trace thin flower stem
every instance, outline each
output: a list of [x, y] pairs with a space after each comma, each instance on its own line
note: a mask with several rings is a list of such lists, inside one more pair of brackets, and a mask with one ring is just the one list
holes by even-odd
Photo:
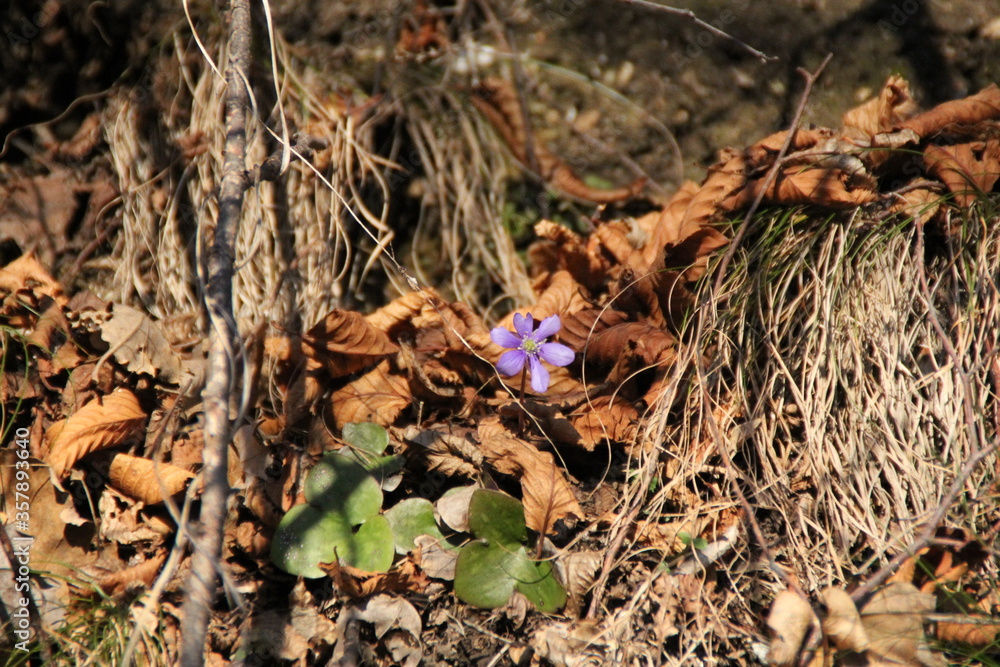
[[519, 400], [519, 405], [520, 409], [518, 413], [518, 435], [523, 435], [524, 431], [524, 418], [526, 409], [525, 402], [525, 395], [527, 372], [527, 362], [522, 369], [521, 374], [521, 378]]

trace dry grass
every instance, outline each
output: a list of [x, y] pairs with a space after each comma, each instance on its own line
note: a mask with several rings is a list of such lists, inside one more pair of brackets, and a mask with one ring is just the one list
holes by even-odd
[[[954, 225], [958, 233], [949, 239], [931, 236], [922, 255], [912, 220], [865, 221], [860, 214], [816, 218], [796, 209], [758, 214], [717, 295], [704, 286], [702, 310], [688, 331], [704, 333], [695, 348], [708, 352], [709, 376], [703, 386], [690, 388], [682, 383], [662, 401], [647, 423], [646, 443], [659, 443], [661, 466], [649, 456], [632, 491], [639, 495], [654, 475], [662, 475], [663, 487], [644, 508], [658, 516], [680, 507], [679, 521], [715, 517], [720, 526], [734, 509], [732, 481], [721, 466], [705, 423], [707, 405], [721, 427], [745, 491], [770, 543], [766, 546], [784, 572], [810, 591], [863, 579], [913, 540], [967, 460], [982, 446], [990, 448], [998, 436], [996, 349], [1000, 311], [997, 270], [1000, 265], [1000, 237], [993, 203], [985, 200]], [[716, 622], [689, 626], [663, 664], [678, 664], [676, 651], [703, 656], [755, 642], [754, 627], [773, 591], [786, 586], [768, 568], [759, 545], [743, 543], [719, 562], [732, 588], [727, 592], [703, 585], [699, 604], [718, 605]], [[995, 453], [970, 476], [958, 501], [947, 514], [948, 521], [982, 536], [996, 523]], [[935, 328], [935, 318], [958, 356], [952, 359]], [[966, 401], [972, 408], [972, 423], [965, 416]], [[983, 576], [996, 579], [994, 563]], [[746, 624], [725, 622], [744, 617]], [[921, 271], [929, 288], [922, 290]]]

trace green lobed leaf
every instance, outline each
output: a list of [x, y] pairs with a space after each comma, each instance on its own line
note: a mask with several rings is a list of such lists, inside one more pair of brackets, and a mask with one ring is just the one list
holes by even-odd
[[512, 561], [512, 565], [517, 569], [511, 573], [516, 582], [515, 587], [533, 603], [538, 610], [544, 613], [554, 613], [565, 605], [567, 597], [566, 591], [554, 576], [551, 561], [531, 561], [523, 548], [518, 554], [518, 558]]
[[378, 514], [382, 504], [383, 498], [379, 483], [357, 462], [331, 452], [324, 455], [308, 474], [304, 486], [305, 496], [309, 504], [342, 515], [352, 525], [357, 525]]
[[386, 572], [391, 566], [395, 555], [393, 545], [393, 532], [389, 522], [384, 515], [377, 515], [364, 523], [352, 537], [347, 546], [349, 555], [341, 554], [345, 562], [354, 567], [370, 572]]
[[395, 542], [395, 548], [398, 553], [405, 554], [415, 548], [414, 540], [421, 535], [429, 535], [440, 541], [442, 546], [446, 546], [446, 540], [437, 524], [432, 503], [422, 498], [410, 498], [402, 501], [386, 511], [384, 515], [391, 527]]
[[507, 573], [511, 566], [505, 562], [513, 555], [498, 545], [489, 545], [482, 542], [473, 542], [462, 548], [457, 559], [454, 584], [454, 592], [461, 601], [476, 607], [486, 609], [494, 609], [506, 604], [513, 593], [516, 581]]
[[527, 540], [527, 531], [522, 504], [517, 500], [505, 494], [495, 491], [481, 489], [473, 492], [469, 510], [469, 528], [473, 534], [491, 544], [504, 545], [508, 551], [513, 551]]
[[321, 562], [329, 562], [335, 559], [337, 547], [352, 537], [351, 526], [342, 515], [317, 508], [307, 504], [299, 504], [288, 511], [279, 524], [271, 543], [271, 558], [276, 565], [287, 572], [308, 578], [319, 578], [327, 575], [317, 566]]
[[388, 433], [384, 427], [373, 423], [350, 423], [343, 426], [343, 438], [352, 448], [366, 452], [374, 456], [379, 456], [387, 449], [389, 442]]

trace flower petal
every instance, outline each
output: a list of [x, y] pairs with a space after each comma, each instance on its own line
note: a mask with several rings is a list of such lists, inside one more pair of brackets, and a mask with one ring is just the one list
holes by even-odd
[[502, 327], [497, 327], [490, 331], [491, 340], [495, 343], [503, 347], [508, 348], [515, 349], [520, 347], [522, 340], [512, 332]]
[[529, 356], [531, 374], [531, 385], [533, 390], [538, 393], [544, 393], [548, 388], [550, 379], [550, 375], [547, 369], [546, 370], [535, 355]]
[[522, 340], [530, 335], [533, 330], [533, 318], [529, 312], [526, 316], [519, 313], [515, 313], [513, 319], [514, 328]]
[[[512, 376], [522, 371], [527, 356], [524, 351], [517, 349], [510, 350], [502, 354], [496, 365], [498, 372], [504, 376]], [[532, 358], [536, 363], [538, 362]]]
[[555, 366], [565, 366], [571, 363], [575, 357], [573, 350], [567, 346], [559, 343], [545, 343], [539, 346], [538, 356], [543, 360]]
[[560, 330], [561, 326], [560, 318], [556, 315], [551, 316], [543, 319], [535, 333], [534, 340], [541, 341], [551, 336]]

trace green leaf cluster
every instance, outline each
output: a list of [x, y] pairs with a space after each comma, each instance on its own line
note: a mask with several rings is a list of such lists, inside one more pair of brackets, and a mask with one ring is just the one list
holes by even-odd
[[516, 589], [524, 595], [542, 612], [553, 613], [566, 603], [566, 592], [554, 576], [550, 562], [533, 560], [529, 555], [526, 544], [528, 536], [522, 503], [500, 492], [479, 489], [472, 496], [469, 512], [469, 529], [477, 539], [463, 547], [458, 556], [454, 586], [456, 595], [463, 601], [473, 606], [490, 609], [505, 605]]

